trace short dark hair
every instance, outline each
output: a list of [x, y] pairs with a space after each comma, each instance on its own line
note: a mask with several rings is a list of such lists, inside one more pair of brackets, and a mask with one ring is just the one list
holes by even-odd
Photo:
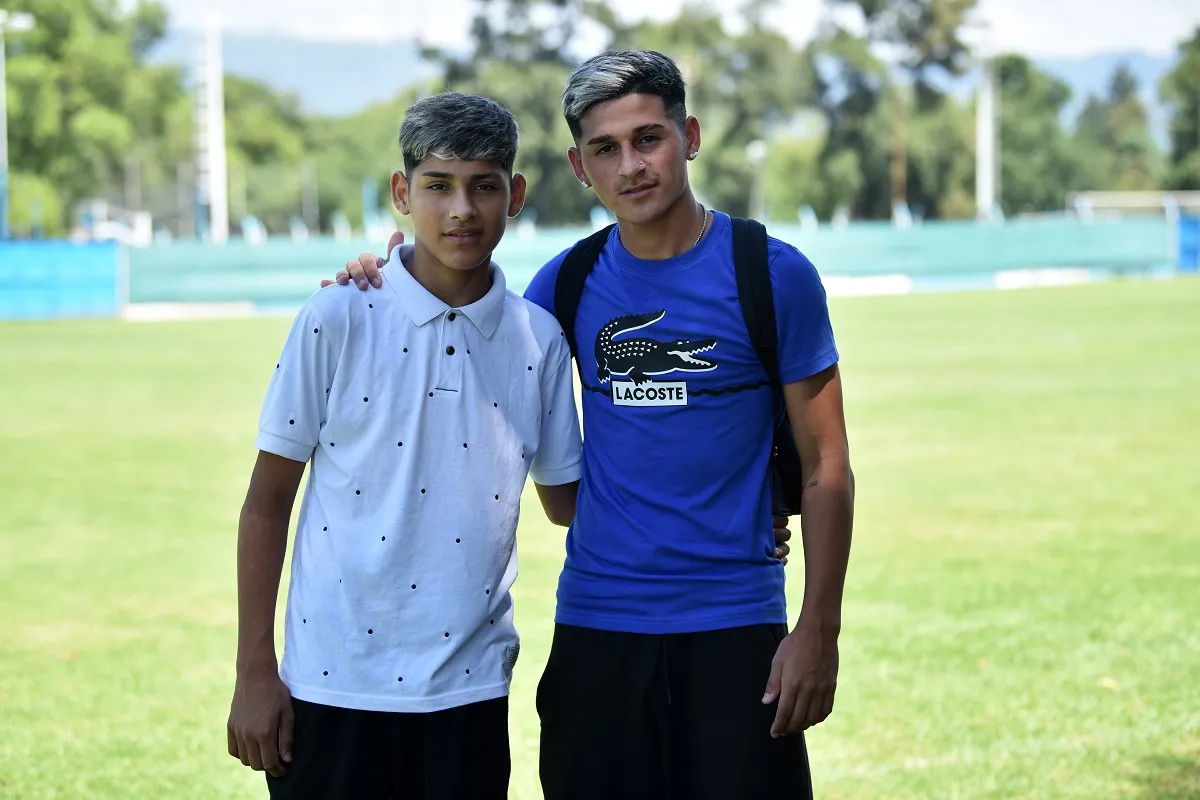
[[398, 139], [407, 175], [430, 156], [447, 159], [495, 161], [511, 173], [515, 162], [519, 140], [518, 126], [511, 112], [490, 98], [456, 92], [443, 92], [420, 99], [408, 108], [399, 130]]
[[682, 74], [676, 64], [668, 57], [656, 51], [641, 50], [604, 52], [583, 62], [570, 75], [563, 93], [562, 103], [564, 116], [573, 136], [577, 140], [581, 134], [580, 120], [592, 106], [634, 94], [648, 94], [660, 97], [667, 113], [682, 130], [686, 116], [686, 89]]

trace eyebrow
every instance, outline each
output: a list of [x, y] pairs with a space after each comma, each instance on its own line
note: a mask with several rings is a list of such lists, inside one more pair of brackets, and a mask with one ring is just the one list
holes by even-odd
[[[640, 126], [634, 129], [633, 133], [635, 137], [644, 133], [665, 129], [665, 125], [658, 123], [653, 123]], [[616, 138], [611, 135], [606, 134], [590, 139], [586, 144], [589, 146], [610, 142]]]
[[[446, 180], [452, 180], [461, 176], [450, 173], [429, 171], [422, 173], [418, 176], [424, 178]], [[476, 174], [469, 176], [468, 180], [480, 180], [490, 178], [498, 178], [502, 176], [502, 172], [497, 171]]]

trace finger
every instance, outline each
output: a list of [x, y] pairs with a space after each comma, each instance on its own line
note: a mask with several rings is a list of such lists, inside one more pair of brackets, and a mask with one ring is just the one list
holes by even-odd
[[387, 255], [385, 259], [390, 257], [391, 252], [398, 246], [404, 243], [405, 239], [403, 232], [399, 231], [395, 231], [390, 237], [387, 248]]
[[808, 718], [808, 714], [813, 700], [814, 692], [811, 688], [801, 688], [796, 695], [790, 718], [787, 722], [785, 730], [786, 734], [801, 732], [805, 729]]
[[773, 516], [773, 527], [777, 529], [787, 529], [788, 525], [789, 517], [783, 516]]
[[780, 685], [782, 674], [782, 667], [779, 659], [776, 656], [772, 661], [772, 667], [764, 690], [764, 694], [761, 701], [764, 705], [768, 705], [777, 699], [780, 689]]
[[247, 749], [247, 753], [249, 760], [249, 766], [256, 771], [263, 771], [263, 757], [260, 748], [260, 743], [258, 737], [254, 736], [248, 736], [246, 740]]
[[227, 727], [227, 750], [230, 756], [237, 758], [239, 758], [239, 752], [238, 741], [235, 733], [231, 727]]
[[379, 289], [382, 285], [382, 279], [379, 267], [387, 262], [374, 256], [371, 261], [363, 260], [363, 268], [365, 274], [372, 286]]
[[831, 714], [833, 709], [835, 689], [831, 689], [823, 693], [820, 705], [818, 709], [817, 716], [811, 725], [816, 725], [825, 721]]
[[777, 543], [784, 543], [790, 541], [792, 533], [788, 528], [775, 527], [773, 530], [774, 538]]
[[285, 764], [291, 764], [292, 756], [294, 740], [294, 713], [290, 700], [284, 708], [279, 728], [279, 752], [281, 761]]
[[275, 777], [281, 777], [279, 770], [280, 765], [279, 748], [279, 725], [278, 723], [258, 738], [258, 748], [261, 759], [262, 770]]
[[778, 705], [771, 729], [771, 737], [776, 738], [786, 735], [789, 731], [791, 719], [794, 714], [797, 696], [797, 691], [793, 682], [785, 679], [780, 689]]
[[345, 268], [348, 275], [348, 280], [353, 280], [359, 289], [364, 290], [368, 288], [368, 282], [364, 268], [364, 264], [367, 259], [374, 259], [372, 255], [363, 253], [356, 259], [347, 262]]
[[251, 764], [248, 745], [245, 737], [239, 735], [237, 738], [238, 752], [238, 757], [243, 765], [249, 767]]
[[337, 282], [326, 279], [323, 279], [320, 283], [320, 288], [325, 288]]
[[283, 774], [278, 754], [277, 745], [275, 742], [263, 742], [260, 747], [263, 763], [263, 771], [276, 778], [282, 777]]
[[786, 561], [786, 557], [790, 554], [790, 545], [783, 543], [778, 546], [775, 551], [775, 558]]

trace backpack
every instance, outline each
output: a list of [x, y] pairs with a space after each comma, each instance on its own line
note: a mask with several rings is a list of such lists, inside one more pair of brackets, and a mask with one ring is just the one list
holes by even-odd
[[[784, 399], [778, 364], [778, 339], [768, 258], [766, 228], [755, 220], [731, 218], [735, 272], [740, 304], [751, 342], [764, 368], [775, 397], [776, 419], [770, 462], [773, 485], [772, 510], [777, 516], [794, 516], [800, 513], [803, 488], [803, 473]], [[584, 375], [578, 354], [575, 333], [576, 314], [586, 281], [605, 246], [614, 225], [609, 225], [577, 243], [565, 257], [557, 277], [554, 296], [555, 314], [564, 332], [582, 380]]]

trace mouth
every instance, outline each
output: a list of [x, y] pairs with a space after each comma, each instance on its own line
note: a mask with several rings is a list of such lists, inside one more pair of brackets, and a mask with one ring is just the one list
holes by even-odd
[[631, 199], [639, 199], [648, 195], [653, 188], [655, 188], [656, 184], [650, 183], [641, 183], [621, 192], [621, 196]]
[[667, 349], [669, 354], [679, 359], [689, 366], [705, 369], [715, 368], [715, 362], [699, 355], [715, 348], [716, 340], [708, 339], [694, 343], [687, 348]]
[[459, 245], [474, 245], [479, 244], [482, 240], [483, 233], [481, 229], [463, 229], [461, 230], [454, 230], [443, 234], [444, 238], [450, 242]]

